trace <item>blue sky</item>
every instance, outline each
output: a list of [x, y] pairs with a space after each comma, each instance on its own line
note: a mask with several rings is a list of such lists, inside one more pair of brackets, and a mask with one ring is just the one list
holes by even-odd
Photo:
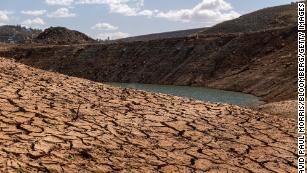
[[239, 16], [262, 8], [290, 3], [292, 0], [199, 0], [0, 0], [0, 24], [20, 24], [29, 27], [39, 28], [43, 29], [52, 26], [63, 26], [83, 32], [91, 36], [91, 37], [104, 39], [109, 36], [114, 39], [123, 37], [170, 31], [211, 26], [217, 23], [234, 18]]

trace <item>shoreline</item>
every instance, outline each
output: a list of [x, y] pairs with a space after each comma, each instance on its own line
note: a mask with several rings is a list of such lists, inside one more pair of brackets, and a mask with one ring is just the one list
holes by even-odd
[[[115, 88], [91, 81], [79, 78], [66, 76], [58, 73], [44, 71], [5, 59], [0, 58], [0, 125], [1, 129], [0, 136], [0, 171], [13, 172], [20, 169], [26, 172], [35, 172], [41, 170], [47, 170], [51, 172], [112, 172], [117, 171], [150, 172], [161, 172], [204, 171], [208, 169], [219, 172], [231, 171], [244, 172], [252, 171], [269, 172], [273, 170], [280, 172], [293, 172], [297, 163], [295, 143], [296, 128], [294, 120], [270, 115], [228, 104], [215, 104], [178, 97], [132, 90]], [[263, 153], [271, 156], [263, 159]], [[283, 160], [286, 160], [289, 164], [285, 164]]]
[[275, 115], [293, 119], [297, 121], [297, 100], [292, 100], [293, 99], [289, 100], [283, 100], [285, 101], [267, 103], [256, 107], [251, 109], [253, 109], [264, 113]]
[[[295, 88], [296, 62], [295, 49], [296, 43], [294, 39], [297, 34], [294, 27], [286, 27], [277, 29], [252, 33], [246, 33], [240, 36], [234, 36], [224, 35], [188, 40], [181, 38], [168, 39], [143, 42], [139, 42], [105, 45], [83, 45], [35, 47], [20, 45], [9, 50], [0, 51], [0, 56], [11, 57], [24, 64], [34, 67], [49, 71], [54, 71], [71, 76], [89, 79], [94, 81], [101, 82], [109, 81], [116, 82], [141, 83], [168, 84], [174, 85], [197, 86], [234, 91], [251, 94], [263, 98], [265, 102], [279, 101], [296, 97]], [[264, 39], [268, 48], [263, 49]], [[249, 44], [250, 40], [254, 41]], [[282, 44], [286, 42], [290, 44]], [[277, 57], [280, 57], [277, 62]]]

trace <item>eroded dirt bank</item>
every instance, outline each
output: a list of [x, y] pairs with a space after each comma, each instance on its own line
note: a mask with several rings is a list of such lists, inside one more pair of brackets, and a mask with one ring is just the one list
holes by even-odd
[[133, 90], [124, 90], [77, 78], [68, 77], [60, 74], [42, 71], [5, 59], [0, 59], [0, 172], [34, 172], [38, 171], [47, 172], [253, 172], [257, 173], [274, 172], [296, 172], [296, 124], [294, 120], [280, 118], [276, 116], [266, 115], [251, 110], [229, 105], [213, 104], [176, 97]]
[[100, 82], [130, 82], [160, 84], [187, 85], [205, 86], [220, 89], [245, 92], [264, 98], [265, 101], [279, 101], [288, 99], [292, 99], [296, 97], [296, 69], [297, 65], [296, 60], [296, 26], [245, 34], [227, 34], [200, 36], [198, 39], [194, 37], [159, 40], [146, 42], [139, 42], [105, 45], [47, 46], [40, 47], [20, 46], [14, 49], [0, 51], [0, 55], [8, 57], [13, 57], [19, 61], [28, 65], [65, 74], [84, 78]]

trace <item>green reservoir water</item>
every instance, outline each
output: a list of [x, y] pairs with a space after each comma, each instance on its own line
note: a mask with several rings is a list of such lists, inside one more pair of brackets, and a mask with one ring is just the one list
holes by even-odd
[[256, 106], [262, 103], [258, 97], [251, 95], [238, 92], [227, 91], [207, 88], [202, 87], [184, 86], [162, 85], [149, 84], [127, 83], [105, 83], [107, 84], [115, 87], [126, 88], [130, 88], [151, 92], [160, 93], [172, 95], [177, 96], [186, 97], [198, 100], [213, 102], [217, 102], [233, 104], [247, 107]]

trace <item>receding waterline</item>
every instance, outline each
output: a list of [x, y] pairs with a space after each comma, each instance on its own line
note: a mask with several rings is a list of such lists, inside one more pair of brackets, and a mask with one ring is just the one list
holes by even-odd
[[237, 92], [227, 91], [202, 87], [185, 86], [163, 85], [150, 84], [128, 83], [105, 83], [107, 84], [115, 87], [126, 88], [131, 88], [151, 92], [167, 94], [177, 96], [186, 97], [198, 100], [213, 102], [222, 103], [234, 104], [236, 105], [249, 107], [254, 106], [256, 106], [262, 103], [258, 97], [248, 94]]

